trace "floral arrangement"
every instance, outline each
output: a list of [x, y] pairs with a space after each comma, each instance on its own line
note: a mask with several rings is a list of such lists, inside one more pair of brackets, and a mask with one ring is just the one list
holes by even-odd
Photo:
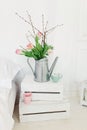
[[33, 39], [34, 40], [34, 44], [30, 39], [29, 41], [29, 37], [30, 36], [26, 35], [28, 42], [29, 42], [25, 48], [21, 46], [20, 46], [21, 48], [16, 50], [16, 54], [23, 55], [27, 57], [30, 57], [36, 59], [34, 60], [39, 60], [43, 58], [45, 58], [52, 52], [53, 48], [53, 46], [48, 44], [47, 41], [47, 35], [57, 27], [63, 25], [61, 24], [62, 25], [57, 25], [53, 27], [52, 28], [47, 30], [47, 28], [48, 20], [44, 26], [44, 15], [42, 15], [42, 31], [41, 31], [33, 25], [33, 23], [31, 17], [28, 12], [27, 10], [27, 14], [29, 18], [29, 20], [28, 22], [25, 18], [21, 17], [17, 12], [16, 15], [23, 20], [32, 27], [32, 34], [29, 30], [28, 32]]

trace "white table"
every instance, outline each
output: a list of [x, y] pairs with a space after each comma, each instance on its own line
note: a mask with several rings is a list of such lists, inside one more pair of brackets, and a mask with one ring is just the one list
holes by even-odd
[[[26, 75], [21, 84], [21, 93], [19, 105], [20, 122], [35, 121], [48, 120], [52, 119], [56, 119], [65, 118], [69, 116], [70, 104], [67, 100], [64, 100], [63, 95], [63, 85], [62, 81], [55, 83], [51, 81], [46, 82], [42, 83], [34, 81], [32, 76]], [[25, 104], [23, 101], [23, 93], [26, 91], [31, 92], [32, 94], [32, 100], [30, 104]]]

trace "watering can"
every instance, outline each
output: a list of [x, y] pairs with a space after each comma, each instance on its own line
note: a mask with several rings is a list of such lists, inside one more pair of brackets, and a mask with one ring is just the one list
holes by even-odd
[[46, 82], [50, 80], [50, 78], [55, 66], [58, 59], [58, 57], [56, 57], [53, 62], [49, 70], [48, 65], [48, 58], [44, 58], [39, 60], [35, 60], [35, 70], [33, 69], [29, 61], [29, 58], [27, 58], [27, 62], [30, 67], [32, 71], [34, 76], [34, 80], [38, 82]]

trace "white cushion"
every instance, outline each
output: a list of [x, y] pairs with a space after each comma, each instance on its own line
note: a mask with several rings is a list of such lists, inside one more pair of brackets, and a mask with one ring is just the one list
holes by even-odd
[[3, 79], [13, 79], [16, 74], [20, 68], [18, 65], [17, 65], [12, 61], [6, 58], [4, 58], [0, 57], [0, 80]]
[[9, 88], [9, 90], [12, 86], [12, 80], [10, 79], [0, 79], [0, 88]]

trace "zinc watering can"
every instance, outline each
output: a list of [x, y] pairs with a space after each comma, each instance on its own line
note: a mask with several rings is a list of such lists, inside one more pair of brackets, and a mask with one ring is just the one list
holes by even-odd
[[38, 82], [46, 82], [50, 80], [50, 78], [55, 66], [58, 59], [58, 57], [56, 57], [53, 62], [49, 70], [48, 65], [48, 58], [44, 58], [39, 60], [35, 60], [35, 70], [33, 69], [29, 61], [29, 59], [28, 57], [27, 62], [30, 67], [32, 71], [34, 76], [34, 80]]

